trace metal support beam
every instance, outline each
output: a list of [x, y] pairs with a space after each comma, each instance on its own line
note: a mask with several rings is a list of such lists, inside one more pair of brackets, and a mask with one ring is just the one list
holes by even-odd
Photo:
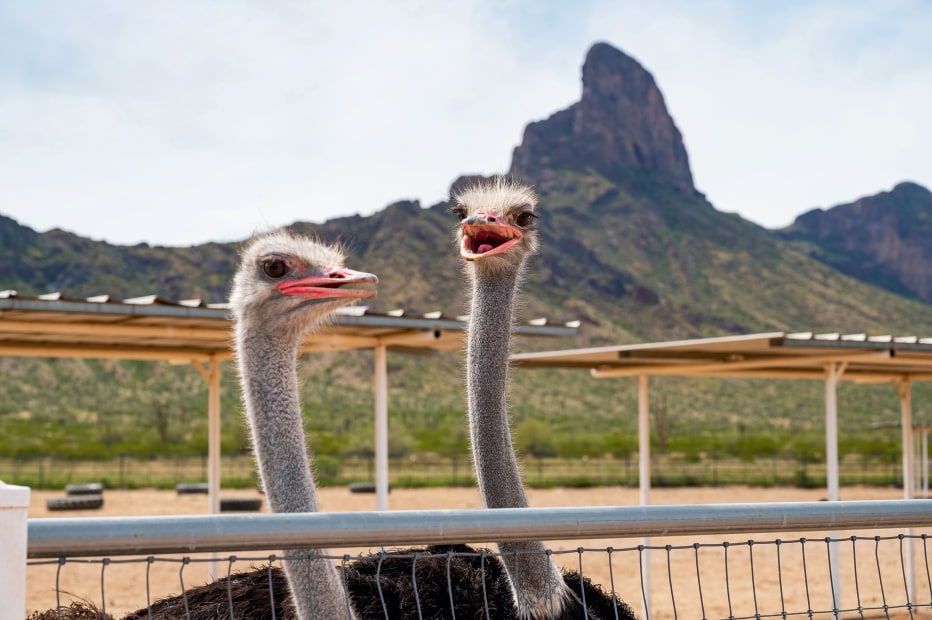
[[375, 466], [376, 508], [381, 511], [388, 510], [388, 419], [387, 404], [388, 400], [387, 379], [387, 346], [379, 343], [374, 349], [374, 392], [375, 414]]
[[920, 453], [920, 459], [921, 463], [920, 468], [921, 483], [920, 487], [923, 498], [927, 498], [929, 493], [929, 470], [928, 447], [928, 439], [929, 429], [924, 427], [921, 434]]
[[[826, 365], [825, 392], [826, 459], [827, 475], [828, 501], [838, 502], [840, 498], [839, 480], [838, 433], [837, 410], [837, 386], [846, 366], [846, 362], [832, 362]], [[836, 609], [841, 608], [842, 595], [841, 590], [840, 567], [840, 555], [837, 543], [831, 543], [829, 549], [833, 603]], [[829, 536], [834, 539], [838, 537], [838, 531], [832, 531]]]
[[[622, 367], [592, 368], [591, 373], [594, 378], [603, 378], [639, 375], [645, 371], [643, 365], [649, 363], [656, 363], [658, 367], [648, 370], [650, 375], [689, 376], [716, 375], [721, 376], [738, 376], [743, 372], [748, 372], [750, 376], [757, 376], [772, 369], [775, 375], [780, 375], [780, 368], [791, 369], [795, 367], [823, 363], [836, 363], [849, 361], [880, 361], [890, 359], [890, 352], [885, 350], [873, 352], [818, 354], [775, 357], [737, 361], [722, 360], [711, 362], [696, 362], [673, 364], [661, 358], [651, 358], [636, 360], [640, 366]], [[794, 376], [812, 376], [796, 371]]]
[[[650, 450], [649, 386], [649, 376], [641, 373], [638, 377], [638, 425], [639, 433], [638, 437], [639, 469], [639, 493], [640, 505], [645, 506], [650, 503], [651, 475]], [[650, 595], [651, 589], [649, 552], [646, 548], [650, 545], [650, 539], [645, 537], [640, 540], [645, 549], [641, 555], [641, 572], [644, 595], [642, 617], [650, 618], [651, 599]]]
[[[195, 367], [208, 383], [208, 514], [220, 514], [221, 464], [221, 407], [220, 362], [217, 357], [212, 357], [208, 367], [198, 362], [193, 363]], [[213, 556], [208, 565], [208, 573], [211, 580], [219, 578], [221, 574], [219, 563]]]
[[[900, 399], [901, 414], [903, 487], [904, 500], [914, 499], [915, 477], [914, 445], [911, 400], [911, 386], [909, 377], [894, 382], [894, 386]], [[913, 544], [909, 540], [905, 547], [906, 555], [905, 560], [907, 573], [906, 578], [907, 591], [911, 600], [916, 590], [916, 576]], [[913, 529], [907, 529], [906, 534], [911, 535]]]
[[178, 362], [208, 361], [211, 357], [219, 356], [225, 359], [232, 357], [228, 351], [206, 349], [199, 351], [192, 347], [186, 348], [182, 345], [161, 346], [153, 345], [147, 349], [136, 346], [120, 346], [105, 344], [55, 344], [18, 342], [14, 343], [0, 343], [0, 356], [37, 357], [69, 357], [79, 359], [123, 359]]

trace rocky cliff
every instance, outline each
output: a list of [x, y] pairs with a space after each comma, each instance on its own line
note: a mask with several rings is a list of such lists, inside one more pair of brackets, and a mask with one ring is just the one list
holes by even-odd
[[593, 171], [613, 181], [624, 181], [634, 175], [646, 174], [685, 192], [693, 192], [693, 183], [686, 150], [681, 135], [667, 109], [662, 95], [652, 75], [634, 59], [608, 44], [598, 43], [588, 51], [582, 70], [582, 95], [580, 101], [542, 121], [531, 123], [526, 127], [521, 145], [515, 148], [510, 174], [542, 183], [556, 170]]
[[827, 209], [814, 209], [798, 217], [791, 226], [779, 232], [782, 237], [802, 244], [813, 257], [849, 275], [900, 294], [932, 302], [932, 192], [916, 183], [903, 182], [895, 186], [892, 190]]

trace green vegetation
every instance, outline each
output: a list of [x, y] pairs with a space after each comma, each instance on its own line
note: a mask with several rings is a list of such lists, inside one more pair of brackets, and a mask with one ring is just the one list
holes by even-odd
[[[53, 488], [74, 480], [103, 480], [110, 486], [166, 486], [205, 479], [203, 460], [206, 453], [206, 385], [194, 368], [151, 362], [112, 362], [7, 358], [1, 361], [0, 406], [0, 480]], [[742, 484], [819, 486], [824, 483], [823, 389], [820, 382], [651, 378], [652, 446], [655, 485]], [[585, 372], [515, 370], [512, 390], [514, 433], [529, 485], [637, 484], [636, 392], [634, 380], [592, 380]], [[410, 356], [391, 354], [390, 359], [390, 451], [394, 486], [473, 484], [458, 355]], [[325, 485], [371, 479], [373, 399], [365, 352], [309, 356], [302, 366], [302, 396], [317, 475]], [[892, 387], [842, 384], [839, 393], [840, 451], [843, 481], [894, 485], [900, 477], [899, 401]], [[233, 366], [225, 363], [222, 369], [222, 446], [226, 486], [253, 486], [255, 479]], [[918, 421], [932, 396], [928, 383], [912, 386]]]

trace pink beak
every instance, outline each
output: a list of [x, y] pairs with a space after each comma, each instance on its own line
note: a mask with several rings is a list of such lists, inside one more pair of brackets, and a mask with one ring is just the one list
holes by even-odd
[[342, 268], [329, 269], [325, 274], [281, 282], [275, 287], [284, 295], [298, 295], [308, 299], [351, 298], [370, 298], [376, 296], [377, 292], [374, 288], [341, 288], [350, 285], [368, 284], [377, 285], [379, 279], [373, 274]]

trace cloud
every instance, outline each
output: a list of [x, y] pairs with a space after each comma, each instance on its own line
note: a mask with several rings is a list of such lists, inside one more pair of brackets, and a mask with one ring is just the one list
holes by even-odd
[[886, 189], [906, 177], [929, 184], [932, 159], [923, 144], [932, 138], [927, 121], [932, 104], [932, 6], [916, 2], [882, 3], [871, 2], [761, 3], [706, 2], [670, 5], [647, 13], [632, 5], [607, 5], [595, 13], [590, 36], [612, 33], [654, 73], [665, 95], [667, 105], [684, 135], [696, 184], [720, 210], [741, 212], [746, 218], [771, 227], [786, 225], [803, 210], [816, 205], [831, 206]]
[[928, 109], [932, 110], [928, 26], [931, 9], [921, 3], [806, 3], [667, 2], [650, 4], [594, 0], [569, 5], [518, 0], [466, 0], [455, 3], [369, 1], [356, 3], [220, 1], [141, 3], [95, 0], [79, 3], [41, 0], [0, 5], [0, 211], [40, 230], [56, 226], [113, 242], [179, 244], [243, 238], [258, 228], [376, 210], [399, 198], [441, 201], [457, 174], [503, 172], [527, 122], [548, 116], [579, 98], [579, 68], [589, 44], [605, 39], [639, 59], [653, 73], [685, 138], [698, 187], [719, 207], [768, 225], [784, 224], [808, 206], [840, 202], [883, 189], [906, 177], [930, 185]]

